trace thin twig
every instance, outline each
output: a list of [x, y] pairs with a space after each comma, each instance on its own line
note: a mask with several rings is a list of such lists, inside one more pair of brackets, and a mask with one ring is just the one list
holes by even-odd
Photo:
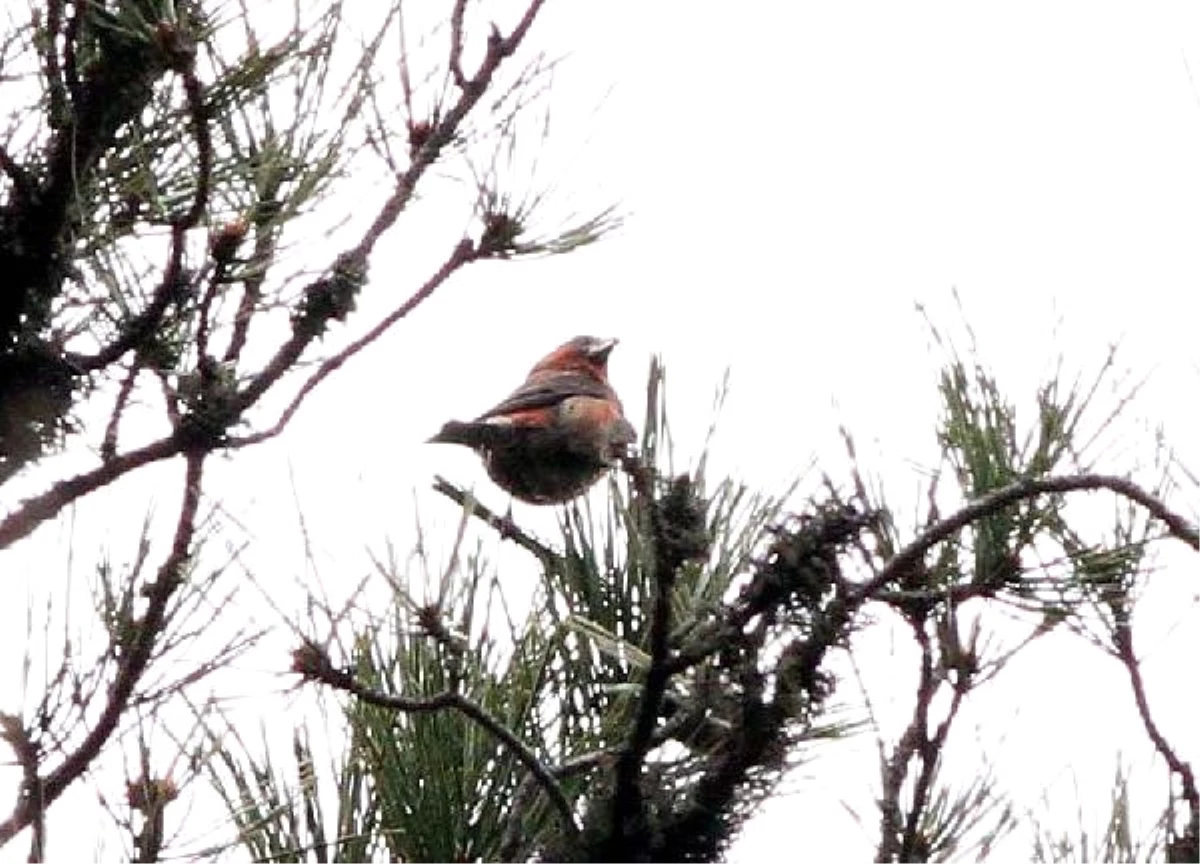
[[[854, 614], [868, 602], [878, 599], [915, 566], [919, 564], [924, 554], [972, 524], [1022, 500], [1049, 494], [1086, 491], [1109, 490], [1138, 504], [1165, 525], [1171, 535], [1200, 553], [1200, 531], [1166, 504], [1130, 480], [1105, 474], [1074, 474], [1021, 480], [988, 493], [927, 528], [892, 557], [867, 581], [848, 588], [838, 602], [840, 614]], [[743, 604], [733, 604], [720, 619], [707, 625], [676, 652], [670, 662], [671, 672], [682, 672], [706, 658], [721, 646], [723, 634], [742, 628], [752, 615], [752, 609]], [[955, 589], [950, 589], [949, 596], [955, 596]]]
[[459, 242], [441, 267], [411, 296], [364, 335], [321, 363], [316, 372], [308, 378], [274, 424], [268, 429], [242, 437], [230, 439], [230, 447], [242, 447], [262, 442], [278, 435], [291, 420], [309, 394], [325, 379], [421, 304], [458, 269], [477, 258], [476, 246], [467, 238]]
[[22, 780], [18, 799], [29, 801], [32, 809], [30, 823], [32, 827], [28, 861], [44, 861], [46, 847], [45, 824], [45, 809], [40, 772], [40, 748], [18, 716], [0, 712], [0, 739], [10, 746], [22, 771]]
[[189, 69], [181, 74], [188, 108], [192, 134], [197, 148], [198, 170], [190, 208], [180, 219], [185, 230], [196, 226], [206, 210], [210, 192], [213, 157], [211, 135], [208, 125], [208, 107], [204, 101], [203, 86], [193, 71]]
[[0, 826], [0, 845], [4, 844], [31, 823], [41, 808], [47, 808], [86, 771], [114, 733], [150, 660], [152, 652], [165, 624], [167, 604], [181, 583], [182, 575], [190, 556], [198, 514], [205, 453], [191, 453], [187, 458], [182, 501], [170, 552], [160, 567], [154, 581], [147, 586], [147, 606], [128, 645], [122, 646], [118, 668], [114, 679], [108, 688], [106, 702], [94, 726], [83, 740], [41, 783], [41, 801], [35, 804], [27, 799], [20, 800], [9, 817]]
[[919, 809], [915, 802], [907, 820], [903, 820], [903, 812], [900, 800], [901, 790], [913, 759], [923, 754], [927, 739], [928, 712], [937, 690], [937, 683], [934, 679], [931, 640], [920, 623], [912, 623], [915, 637], [921, 648], [920, 669], [912, 718], [883, 767], [883, 786], [880, 804], [881, 817], [880, 842], [876, 857], [880, 861], [906, 861], [905, 853], [911, 854]]
[[1180, 778], [1183, 796], [1189, 806], [1189, 830], [1192, 837], [1200, 837], [1200, 794], [1191, 765], [1180, 757], [1163, 735], [1151, 713], [1143, 679], [1134, 649], [1131, 624], [1126, 615], [1123, 620], [1118, 619], [1113, 630], [1113, 635], [1118, 657], [1127, 670], [1138, 712], [1148, 736], [1172, 773]]
[[107, 461], [115, 458], [121, 418], [132, 394], [134, 384], [141, 369], [140, 359], [135, 357], [119, 387], [112, 412], [106, 427], [100, 450], [101, 459]]
[[461, 89], [466, 87], [468, 83], [462, 67], [462, 55], [464, 44], [464, 19], [467, 0], [455, 0], [450, 19], [450, 43], [449, 68], [455, 85]]
[[[920, 681], [911, 725], [903, 737], [897, 751], [902, 758], [896, 784], [891, 791], [894, 797], [885, 803], [899, 815], [899, 785], [907, 773], [908, 765], [914, 755], [920, 758], [920, 768], [914, 783], [910, 808], [898, 850], [893, 849], [885, 856], [882, 845], [890, 842], [888, 837], [883, 837], [879, 860], [911, 861], [927, 857], [929, 850], [920, 848], [927, 839], [922, 836], [921, 826], [925, 816], [930, 792], [950, 728], [958, 714], [963, 698], [970, 687], [958, 685], [954, 687], [950, 705], [945, 717], [933, 734], [929, 734], [929, 713], [940, 684], [934, 673], [931, 640], [919, 624], [914, 621], [913, 626], [922, 650]], [[899, 748], [907, 748], [902, 754]]]
[[502, 538], [511, 540], [534, 555], [548, 568], [561, 563], [562, 556], [517, 526], [510, 517], [500, 516], [477, 500], [472, 494], [454, 485], [439, 475], [435, 475], [433, 489], [463, 507], [468, 508], [473, 515], [498, 532]]
[[264, 188], [259, 191], [250, 221], [254, 227], [255, 237], [250, 259], [253, 265], [247, 275], [242, 279], [242, 293], [233, 321], [231, 336], [223, 359], [227, 363], [237, 364], [248, 338], [249, 327], [260, 299], [268, 270], [268, 265], [274, 257], [278, 240], [278, 233], [272, 223], [281, 208], [278, 199], [282, 173], [269, 177]]
[[202, 86], [194, 74], [189, 71], [182, 75], [199, 163], [195, 185], [188, 211], [172, 221], [170, 245], [161, 281], [146, 308], [127, 322], [115, 339], [94, 355], [68, 355], [68, 363], [83, 373], [100, 369], [112, 363], [129, 350], [140, 346], [158, 327], [171, 303], [179, 300], [185, 290], [183, 259], [188, 231], [197, 225], [207, 208], [212, 167], [212, 151], [211, 136], [207, 124], [207, 109], [204, 104]]
[[532, 0], [520, 21], [507, 38], [494, 34], [489, 40], [486, 54], [478, 71], [462, 90], [458, 99], [435, 126], [414, 156], [408, 169], [398, 180], [392, 196], [385, 202], [375, 220], [365, 233], [359, 244], [344, 256], [352, 261], [364, 261], [383, 233], [393, 225], [409, 203], [419, 180], [440, 154], [442, 148], [452, 141], [462, 123], [486, 92], [496, 72], [506, 58], [515, 53], [527, 34], [545, 0]]
[[[370, 255], [383, 234], [394, 225], [411, 201], [419, 181], [436, 160], [444, 147], [452, 141], [468, 115], [483, 97], [500, 65], [519, 48], [545, 0], [531, 0], [522, 18], [507, 38], [493, 34], [478, 72], [461, 92], [457, 101], [440, 120], [414, 155], [408, 169], [397, 179], [393, 191], [357, 244], [337, 257], [339, 268], [365, 274]], [[255, 404], [295, 363], [319, 333], [318, 329], [307, 327], [294, 330], [293, 335], [277, 349], [275, 354], [237, 395], [235, 407], [243, 411]], [[396, 320], [406, 315], [427, 298], [439, 282], [418, 292], [389, 318]], [[284, 427], [278, 423], [273, 428], [241, 440], [241, 446], [270, 438]], [[308, 285], [306, 296], [327, 289], [328, 277], [323, 277]], [[453, 256], [467, 257], [468, 240], [463, 240]], [[330, 372], [343, 362], [344, 358], [331, 367]], [[380, 324], [377, 329], [384, 330], [388, 325]]]

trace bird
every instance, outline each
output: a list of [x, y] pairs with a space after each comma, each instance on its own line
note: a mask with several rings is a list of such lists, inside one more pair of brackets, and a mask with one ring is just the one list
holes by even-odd
[[612, 467], [620, 463], [638, 436], [624, 414], [622, 403], [608, 381], [607, 361], [618, 339], [579, 335], [556, 348], [534, 365], [524, 383], [500, 403], [469, 422], [449, 421], [428, 442], [465, 445], [478, 453], [491, 480], [518, 500], [537, 505], [563, 504], [586, 492]]

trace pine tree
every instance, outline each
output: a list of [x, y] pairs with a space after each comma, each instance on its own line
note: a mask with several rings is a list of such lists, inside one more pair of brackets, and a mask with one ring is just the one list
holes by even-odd
[[[213, 459], [253, 460], [256, 445], [282, 434], [309, 396], [472, 263], [572, 252], [616, 226], [615, 210], [545, 228], [542, 196], [507, 177], [504, 156], [527, 145], [535, 103], [554, 63], [536, 49], [541, 0], [530, 0], [494, 23], [488, 6], [457, 0], [427, 20], [400, 2], [364, 11], [348, 4], [219, 4], [198, 0], [51, 0], [8, 18], [0, 51], [6, 125], [0, 149], [0, 481], [7, 493], [0, 548], [9, 564], [21, 539], [71, 522], [71, 510], [143, 475], [175, 484], [170, 523], [146, 517], [133, 552], [102, 556], [88, 578], [96, 615], [82, 626], [67, 577], [26, 639], [24, 699], [0, 706], [13, 809], [0, 817], [0, 845], [28, 842], [30, 860], [41, 860], [54, 836], [102, 811], [119, 827], [127, 856], [148, 861], [178, 854], [278, 860], [717, 860], [796, 766], [855, 736], [875, 736], [881, 771], [860, 784], [877, 792], [876, 857], [888, 861], [983, 857], [1024, 830], [1039, 861], [1081, 857], [1200, 859], [1200, 800], [1191, 761], [1158, 722], [1142, 671], [1135, 612], [1160, 547], [1198, 548], [1197, 529], [1173, 504], [1192, 477], [1155, 441], [1149, 466], [1124, 466], [1095, 443], [1129, 408], [1125, 396], [1106, 397], [1116, 362], [1071, 383], [1057, 369], [1019, 412], [985, 364], [943, 338], [936, 460], [922, 481], [923, 511], [914, 516], [882, 490], [846, 429], [845, 451], [773, 495], [710, 474], [708, 455], [674, 452], [661, 363], [651, 365], [639, 452], [597, 492], [561, 509], [554, 537], [537, 536], [447, 479], [436, 488], [462, 517], [450, 556], [380, 557], [376, 575], [395, 590], [390, 606], [331, 615], [326, 631], [301, 634], [279, 668], [322, 699], [319, 718], [295, 717], [289, 754], [266, 732], [261, 739], [198, 688], [254, 647], [262, 631], [246, 620], [215, 644], [205, 634], [239, 615], [237, 554], [216, 542], [224, 515], [203, 482]], [[1154, 801], [1135, 802], [1126, 769], [1116, 768], [1110, 817], [1098, 836], [1032, 820], [989, 773], [965, 780], [948, 755], [961, 709], [1019, 656], [1066, 630], [1116, 659], [1167, 787]], [[852, 695], [854, 646], [884, 625], [901, 633], [916, 657], [911, 715], [894, 737]], [[371, 272], [382, 245], [431, 199], [464, 217], [426, 273], [399, 298]], [[491, 557], [511, 543], [538, 584], [531, 598], [512, 592]], [[197, 799], [225, 805], [220, 822], [185, 832], [184, 781]], [[1078, 503], [1102, 498], [1116, 507], [1106, 530]], [[345, 200], [365, 177], [379, 193], [369, 206]], [[469, 548], [466, 529], [484, 525], [497, 545]], [[138, 527], [125, 513], [104, 513], [111, 531]], [[1134, 804], [1162, 814], [1147, 829]], [[161, 770], [164, 735], [176, 773]], [[117, 792], [109, 779], [122, 766], [128, 779]], [[437, 185], [434, 170], [466, 182]]]

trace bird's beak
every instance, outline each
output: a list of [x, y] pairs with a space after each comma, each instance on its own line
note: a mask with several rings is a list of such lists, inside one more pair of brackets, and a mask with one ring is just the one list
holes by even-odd
[[602, 361], [606, 360], [619, 341], [616, 337], [606, 339], [597, 339], [589, 354], [597, 360]]

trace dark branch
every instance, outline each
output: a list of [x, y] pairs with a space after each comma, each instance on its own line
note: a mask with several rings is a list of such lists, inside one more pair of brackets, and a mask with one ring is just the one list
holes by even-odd
[[0, 521], [0, 549], [6, 548], [16, 541], [28, 535], [43, 522], [53, 517], [64, 507], [85, 495], [105, 486], [136, 468], [177, 455], [184, 450], [182, 435], [175, 434], [108, 460], [92, 470], [55, 484], [43, 493], [27, 499], [13, 512]]
[[458, 244], [447, 259], [423, 286], [364, 335], [333, 356], [322, 362], [318, 369], [304, 384], [273, 426], [260, 432], [232, 440], [230, 444], [235, 447], [248, 446], [277, 436], [291, 420], [309, 394], [326, 378], [341, 367], [346, 362], [381, 336], [396, 323], [408, 315], [422, 303], [457, 270], [477, 257], [474, 244], [465, 239]]
[[72, 4], [73, 9], [64, 34], [63, 47], [63, 75], [67, 88], [68, 93], [74, 103], [79, 103], [81, 96], [80, 79], [78, 74], [77, 49], [83, 16], [88, 12], [89, 0], [78, 0]]
[[29, 861], [45, 861], [46, 840], [45, 831], [45, 808], [40, 771], [40, 748], [18, 716], [0, 712], [0, 739], [11, 748], [22, 771], [22, 782], [18, 796], [21, 801], [29, 801], [32, 811], [30, 816], [31, 834]]
[[121, 382], [100, 448], [101, 460], [108, 461], [115, 457], [121, 420], [124, 411], [128, 404], [132, 394], [134, 385], [141, 369], [140, 363], [136, 357]]
[[431, 131], [415, 154], [409, 167], [398, 180], [395, 190], [357, 246], [346, 255], [353, 260], [364, 260], [385, 231], [391, 227], [408, 205], [418, 180], [439, 156], [442, 149], [453, 140], [464, 120], [488, 89], [495, 74], [505, 59], [515, 53], [525, 38], [545, 0], [533, 0], [517, 25], [508, 37], [498, 37], [495, 33], [489, 41], [485, 56], [477, 72], [462, 89], [458, 99]]
[[9, 817], [0, 826], [0, 846], [5, 843], [31, 823], [41, 810], [48, 807], [73, 783], [81, 777], [114, 733], [149, 662], [154, 646], [164, 627], [168, 602], [181, 582], [183, 573], [190, 557], [200, 500], [204, 454], [195, 453], [187, 458], [182, 502], [170, 552], [159, 569], [155, 580], [146, 587], [147, 607], [133, 632], [128, 645], [121, 646], [119, 665], [114, 679], [108, 689], [106, 703], [95, 725], [79, 745], [41, 784], [41, 801], [20, 800]]
[[1118, 658], [1127, 670], [1138, 712], [1148, 736], [1172, 774], [1179, 777], [1182, 789], [1182, 795], [1188, 806], [1188, 823], [1185, 836], [1200, 838], [1200, 795], [1198, 791], [1194, 772], [1190, 764], [1181, 758], [1162, 733], [1152, 715], [1141, 671], [1134, 649], [1131, 623], [1127, 614], [1117, 619], [1113, 632], [1113, 636]]
[[1166, 525], [1170, 534], [1195, 549], [1200, 550], [1200, 534], [1185, 518], [1169, 509], [1167, 505], [1126, 478], [1094, 474], [1033, 478], [1019, 481], [991, 492], [968, 504], [954, 514], [930, 526], [886, 563], [875, 576], [855, 591], [860, 602], [872, 599], [883, 589], [920, 562], [925, 553], [974, 522], [987, 517], [1020, 501], [1040, 495], [1078, 491], [1108, 489], [1139, 504]]
[[34, 190], [33, 183], [23, 168], [13, 160], [5, 147], [0, 146], [0, 169], [8, 176], [14, 187], [15, 192], [14, 199], [20, 204], [26, 205], [31, 201]]
[[[534, 0], [508, 38], [492, 38], [482, 64], [451, 110], [436, 123], [374, 221], [355, 246], [341, 256], [327, 275], [309, 284], [293, 321], [293, 334], [243, 389], [222, 399], [221, 435], [294, 366], [310, 343], [324, 331], [331, 320], [342, 320], [352, 307], [354, 296], [366, 279], [367, 260], [377, 241], [407, 207], [418, 182], [484, 95], [501, 63], [521, 44], [543, 2]], [[83, 105], [57, 135], [49, 162], [46, 188], [38, 190], [39, 213], [29, 214], [31, 223], [69, 226], [63, 220], [74, 190], [83, 183], [118, 127], [143, 108], [155, 80], [168, 68], [186, 74], [191, 62], [186, 37], [172, 25], [162, 26], [158, 46], [115, 38], [102, 63], [93, 65], [80, 85]], [[175, 435], [110, 461], [100, 468], [61, 483], [26, 504], [0, 522], [0, 549], [23, 537], [69, 502], [115, 479], [127, 470], [190, 449], [213, 449], [224, 441], [191, 442], [181, 429]], [[176, 292], [183, 290], [181, 229], [201, 213], [207, 199], [207, 171], [202, 170], [189, 213], [173, 226], [172, 246], [163, 282], [146, 309], [129, 323], [115, 341], [95, 356], [68, 356], [70, 374], [76, 375], [111, 363], [141, 340], [161, 320]], [[0, 263], [0, 269], [15, 273], [11, 294], [19, 303], [11, 309], [0, 309], [0, 337], [6, 337], [8, 324], [20, 320], [27, 285], [49, 285], [53, 293], [61, 279], [46, 276], [56, 235], [40, 245], [18, 242], [9, 246], [34, 250], [19, 261]], [[197, 82], [184, 78], [201, 163], [211, 162], [211, 147], [204, 122], [206, 112]], [[380, 326], [378, 333], [420, 304], [437, 285], [429, 284]], [[348, 353], [332, 359], [319, 378], [310, 382], [290, 410], [292, 414], [309, 391], [349, 357]], [[249, 321], [240, 313], [228, 354], [237, 358]], [[287, 415], [274, 429], [238, 442], [241, 446], [269, 437], [284, 427]], [[453, 257], [458, 264], [471, 257], [465, 240]], [[253, 304], [256, 294], [248, 285], [242, 304]], [[259, 224], [261, 242], [269, 232]]]
[[62, 30], [62, 12], [63, 0], [49, 0], [46, 4], [46, 32], [43, 39], [39, 40], [44, 46], [44, 74], [49, 102], [49, 115], [52, 128], [61, 123], [68, 113], [65, 87], [59, 63], [57, 43]]
[[[241, 410], [253, 405], [299, 358], [309, 343], [322, 333], [330, 320], [343, 318], [355, 292], [366, 279], [367, 263], [371, 253], [383, 234], [392, 227], [407, 207], [421, 178], [455, 136], [468, 115], [483, 96], [504, 59], [515, 52], [525, 37], [544, 1], [533, 0], [510, 37], [489, 40], [487, 52], [479, 70], [460, 94], [457, 101], [433, 129], [415, 154], [407, 170], [398, 178], [393, 192], [356, 246], [340, 255], [329, 276], [319, 279], [307, 287], [292, 338], [282, 345], [275, 355], [239, 396]], [[432, 286], [428, 292], [420, 291], [393, 316], [404, 317], [432, 292]], [[337, 287], [347, 295], [331, 306], [321, 297]], [[455, 256], [467, 256], [465, 239], [456, 250]], [[314, 307], [325, 311], [313, 313]]]
[[455, 0], [450, 19], [450, 34], [451, 42], [449, 60], [449, 66], [452, 78], [456, 86], [461, 89], [466, 87], [468, 83], [462, 67], [462, 55], [465, 37], [464, 32], [464, 19], [467, 0]]
[[248, 338], [250, 324], [262, 293], [262, 288], [267, 272], [267, 264], [274, 258], [278, 237], [273, 221], [279, 210], [278, 194], [281, 181], [278, 176], [273, 176], [262, 191], [253, 211], [252, 223], [255, 229], [255, 238], [250, 260], [255, 264], [251, 273], [242, 280], [242, 295], [234, 318], [231, 336], [224, 358], [225, 362], [236, 363], [240, 357]]
[[558, 566], [562, 560], [562, 556], [520, 528], [510, 517], [500, 516], [477, 500], [473, 495], [454, 485], [440, 475], [435, 477], [433, 486], [434, 490], [447, 497], [494, 529], [504, 539], [511, 540], [534, 555], [548, 568]]
[[840, 576], [835, 554], [854, 540], [860, 532], [879, 518], [878, 512], [861, 513], [843, 504], [821, 507], [814, 516], [802, 520], [798, 529], [786, 527], [775, 530], [777, 537], [764, 560], [757, 563], [751, 578], [735, 602], [729, 605], [717, 619], [696, 627], [668, 661], [671, 673], [683, 672], [715, 654], [759, 615], [770, 614], [799, 598], [808, 605], [816, 605], [828, 589], [836, 587], [836, 594], [824, 614], [831, 632], [844, 628], [864, 602], [854, 591], [853, 586]]
[[208, 116], [209, 110], [204, 100], [203, 87], [193, 71], [189, 68], [181, 74], [188, 107], [192, 133], [197, 149], [198, 168], [196, 182], [190, 207], [179, 221], [185, 230], [195, 227], [199, 222], [207, 208], [210, 191], [213, 157], [211, 135], [208, 125]]
[[645, 829], [641, 781], [642, 769], [661, 713], [663, 698], [672, 672], [669, 662], [670, 612], [673, 589], [679, 569], [685, 561], [704, 556], [708, 550], [703, 507], [689, 477], [682, 475], [674, 480], [661, 500], [655, 500], [652, 471], [639, 460], [630, 458], [626, 464], [635, 492], [636, 510], [641, 517], [640, 530], [652, 546], [646, 583], [652, 587], [653, 599], [648, 635], [650, 662], [643, 685], [634, 726], [616, 766], [608, 847], [603, 850], [606, 860], [629, 860], [633, 850], [645, 845], [638, 836]]
[[202, 85], [190, 70], [182, 75], [199, 165], [191, 202], [187, 211], [172, 222], [170, 246], [161, 281], [145, 309], [127, 322], [113, 341], [92, 356], [68, 355], [68, 363], [79, 371], [88, 372], [106, 367], [130, 350], [142, 346], [159, 327], [168, 308], [186, 298], [188, 287], [183, 266], [187, 232], [198, 224], [207, 206], [212, 170], [212, 144], [207, 122], [207, 109], [203, 101]]
[[[939, 690], [941, 681], [935, 666], [932, 640], [924, 628], [925, 621], [910, 621], [921, 650], [920, 670], [912, 719], [887, 762], [881, 806], [881, 837], [877, 861], [905, 861], [928, 860], [932, 851], [922, 829], [933, 784], [948, 735], [969, 687], [964, 684], [955, 684], [949, 709], [943, 720], [931, 734], [929, 714], [933, 701]], [[902, 809], [900, 799], [903, 783], [914, 759], [919, 759], [919, 768], [914, 782], [911, 803], [901, 828]]]

